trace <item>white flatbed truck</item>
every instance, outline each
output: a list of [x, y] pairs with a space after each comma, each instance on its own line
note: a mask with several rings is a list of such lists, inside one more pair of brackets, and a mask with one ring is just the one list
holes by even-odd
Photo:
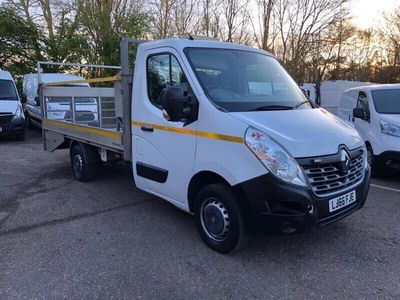
[[[324, 226], [347, 216], [363, 207], [369, 189], [370, 173], [365, 146], [356, 130], [324, 110], [313, 105], [272, 55], [264, 51], [245, 46], [206, 40], [174, 39], [146, 42], [123, 38], [121, 42], [121, 70], [114, 80], [114, 88], [41, 86], [40, 93], [43, 123], [42, 127], [44, 147], [47, 152], [62, 148], [70, 148], [71, 165], [76, 179], [83, 181], [92, 179], [93, 167], [102, 161], [115, 160], [129, 161], [132, 165], [134, 181], [138, 188], [163, 198], [184, 211], [194, 214], [200, 236], [209, 247], [221, 253], [226, 253], [245, 245], [248, 229], [259, 228], [268, 233], [293, 234]], [[98, 127], [78, 123], [75, 117], [79, 104], [87, 98], [95, 98], [98, 105]], [[69, 119], [47, 119], [51, 102], [62, 102], [68, 110]], [[129, 68], [129, 46], [133, 43], [139, 43], [134, 70]]]

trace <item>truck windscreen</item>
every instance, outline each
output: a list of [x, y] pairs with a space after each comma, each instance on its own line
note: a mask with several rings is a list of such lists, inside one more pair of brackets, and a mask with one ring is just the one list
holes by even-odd
[[293, 108], [306, 109], [312, 107], [297, 85], [275, 58], [270, 56], [254, 52], [230, 49], [206, 48], [186, 48], [185, 53], [195, 73], [197, 78], [208, 98], [218, 106], [227, 111], [247, 111], [276, 110], [295, 109]]
[[4, 80], [0, 79], [0, 101], [3, 100], [18, 100], [18, 98], [14, 84], [11, 80]]
[[388, 89], [386, 90], [376, 90], [371, 92], [373, 97], [373, 101], [377, 112], [383, 114], [400, 114], [400, 89]]

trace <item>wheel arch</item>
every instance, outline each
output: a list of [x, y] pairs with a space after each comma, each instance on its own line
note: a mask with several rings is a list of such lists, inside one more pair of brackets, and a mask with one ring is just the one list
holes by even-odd
[[73, 148], [77, 145], [81, 148], [84, 153], [86, 159], [88, 163], [96, 163], [100, 161], [100, 157], [99, 152], [97, 147], [86, 144], [75, 140], [71, 140], [70, 143], [70, 156], [72, 156], [72, 152]]
[[[189, 183], [187, 196], [188, 200], [189, 211], [193, 214], [194, 208], [194, 203], [197, 193], [204, 187], [208, 185], [218, 183], [222, 183], [232, 188], [234, 192], [238, 197], [239, 200], [245, 199], [245, 195], [243, 191], [237, 186], [232, 186], [224, 177], [219, 174], [212, 171], [200, 171], [194, 175], [191, 179]], [[244, 204], [244, 201], [239, 201], [241, 205]]]
[[366, 146], [368, 150], [369, 147], [372, 151], [373, 154], [373, 148], [371, 142], [368, 140], [365, 141], [365, 146]]

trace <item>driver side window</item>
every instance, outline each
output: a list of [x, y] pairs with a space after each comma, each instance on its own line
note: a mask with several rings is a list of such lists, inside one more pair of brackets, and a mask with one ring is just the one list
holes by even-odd
[[163, 107], [162, 98], [163, 98], [164, 90], [167, 86], [178, 86], [182, 88], [186, 95], [193, 93], [188, 82], [186, 77], [182, 69], [177, 60], [171, 53], [167, 53], [153, 55], [148, 57], [147, 62], [147, 79], [148, 97], [151, 103], [160, 109], [164, 108]]
[[366, 93], [362, 91], [360, 91], [358, 96], [357, 103], [357, 108], [362, 108], [364, 112], [365, 117], [364, 119], [368, 121], [370, 120], [370, 112], [368, 103], [368, 99]]

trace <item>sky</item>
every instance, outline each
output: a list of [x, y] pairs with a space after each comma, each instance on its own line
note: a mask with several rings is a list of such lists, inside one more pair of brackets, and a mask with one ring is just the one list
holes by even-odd
[[352, 0], [350, 5], [351, 9], [351, 14], [354, 16], [353, 23], [359, 27], [365, 29], [378, 27], [382, 20], [382, 13], [389, 13], [396, 8], [400, 7], [400, 0]]

